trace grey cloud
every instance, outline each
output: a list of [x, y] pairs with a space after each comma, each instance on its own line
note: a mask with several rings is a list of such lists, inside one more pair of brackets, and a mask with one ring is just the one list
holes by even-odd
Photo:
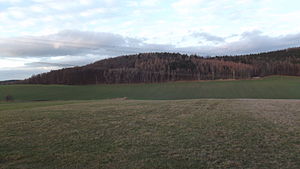
[[45, 57], [54, 56], [77, 55], [82, 55], [92, 53], [100, 53], [104, 55], [113, 55], [118, 53], [127, 52], [131, 52], [143, 42], [138, 39], [129, 38], [114, 34], [110, 33], [94, 32], [90, 32], [74, 31], [71, 30], [67, 31], [63, 31], [59, 33], [47, 36], [33, 37], [24, 37], [5, 39], [0, 39], [0, 52], [2, 56], [25, 57]]
[[[38, 57], [45, 58], [59, 56], [67, 56], [71, 58], [79, 56], [85, 56], [90, 54], [111, 57], [127, 54], [132, 54], [146, 52], [179, 52], [174, 45], [166, 44], [153, 44], [145, 43], [144, 39], [132, 38], [110, 33], [96, 32], [87, 32], [81, 31], [67, 30], [58, 33], [46, 36], [32, 37], [24, 37], [5, 39], [0, 39], [0, 52], [2, 57]], [[181, 51], [184, 53], [188, 53], [190, 51]]]
[[194, 37], [195, 37], [199, 38], [198, 37], [202, 38], [207, 41], [212, 42], [225, 42], [225, 38], [217, 36], [204, 32], [195, 32], [190, 35]]
[[56, 67], [60, 68], [67, 67], [72, 67], [76, 65], [65, 64], [59, 63], [42, 62], [32, 62], [30, 63], [26, 63], [25, 66], [28, 67]]
[[299, 47], [300, 45], [300, 33], [296, 34], [285, 35], [285, 36], [272, 37], [265, 35], [261, 34], [263, 33], [259, 31], [253, 31], [251, 32], [246, 32], [242, 34], [242, 38], [238, 41], [233, 42], [222, 45], [218, 53], [219, 55], [226, 54], [236, 55], [237, 54], [242, 54], [255, 53], [271, 51], [294, 47]]
[[25, 66], [21, 67], [27, 69], [34, 68], [41, 68], [50, 70], [64, 68], [77, 66], [81, 66], [92, 63], [99, 60], [106, 58], [110, 57], [109, 56], [97, 55], [84, 55], [82, 56], [71, 56], [73, 57], [67, 56], [61, 56], [57, 57], [45, 58], [41, 59], [44, 61], [34, 62], [29, 62], [23, 65]]
[[[0, 40], [0, 52], [2, 57], [8, 56], [17, 57], [39, 57], [48, 58], [58, 56], [64, 56], [65, 58], [58, 63], [64, 64], [72, 64], [85, 63], [89, 61], [93, 61], [106, 57], [112, 57], [127, 54], [132, 54], [146, 52], [177, 52], [191, 54], [196, 54], [204, 56], [225, 55], [232, 55], [262, 52], [300, 46], [300, 34], [292, 34], [283, 36], [273, 37], [267, 36], [259, 31], [245, 32], [239, 35], [240, 39], [233, 42], [226, 42], [224, 38], [206, 33], [193, 33], [199, 37], [206, 38], [207, 41], [222, 42], [217, 45], [200, 45], [181, 48], [168, 44], [153, 44], [145, 43], [142, 39], [126, 37], [117, 34], [97, 32], [85, 32], [81, 31], [67, 30], [49, 36], [31, 37], [25, 37], [10, 39], [4, 39]], [[100, 57], [88, 57], [89, 55], [98, 56]]]
[[245, 32], [239, 35], [240, 39], [236, 41], [230, 42], [225, 42], [219, 45], [213, 46], [204, 46], [206, 45], [181, 48], [179, 48], [183, 51], [188, 51], [191, 53], [197, 54], [202, 56], [231, 55], [238, 55], [243, 54], [258, 53], [271, 51], [289, 48], [294, 47], [300, 47], [300, 33], [296, 34], [292, 34], [281, 36], [273, 37], [265, 35], [260, 31], [255, 30], [257, 31]]

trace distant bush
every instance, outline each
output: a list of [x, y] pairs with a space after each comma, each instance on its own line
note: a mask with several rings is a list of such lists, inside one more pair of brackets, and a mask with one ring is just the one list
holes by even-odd
[[9, 95], [5, 96], [5, 101], [8, 102], [14, 101], [14, 100], [13, 96]]

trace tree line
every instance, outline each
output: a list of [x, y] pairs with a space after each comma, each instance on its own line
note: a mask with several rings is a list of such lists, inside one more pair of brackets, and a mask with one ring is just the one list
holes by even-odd
[[291, 49], [266, 53], [262, 53], [253, 55], [231, 56], [201, 57], [194, 55], [187, 55], [176, 53], [147, 53], [132, 55], [122, 56], [114, 58], [105, 59], [82, 67], [67, 68], [59, 70], [54, 70], [50, 72], [37, 75], [23, 81], [20, 83], [37, 84], [63, 84], [74, 85], [97, 84], [128, 83], [152, 83], [172, 81], [191, 80], [204, 80], [227, 79], [245, 79], [258, 76], [277, 75], [291, 75], [300, 76], [300, 51], [299, 47], [294, 49]]

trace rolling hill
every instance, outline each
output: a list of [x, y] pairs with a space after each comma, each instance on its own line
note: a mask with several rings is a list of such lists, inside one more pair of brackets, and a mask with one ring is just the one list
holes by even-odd
[[257, 54], [238, 56], [201, 57], [194, 55], [185, 55], [177, 53], [147, 53], [117, 57], [115, 58], [105, 59], [85, 66], [79, 67], [67, 68], [37, 75], [20, 82], [24, 84], [60, 84], [75, 85], [98, 84], [129, 83], [151, 83], [188, 80], [205, 80], [228, 79], [246, 79], [254, 77], [262, 77], [272, 75], [281, 75], [300, 76], [300, 48], [293, 48], [284, 50]]

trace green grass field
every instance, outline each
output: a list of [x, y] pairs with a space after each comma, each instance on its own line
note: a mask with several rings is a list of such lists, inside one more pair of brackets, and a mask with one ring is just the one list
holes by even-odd
[[127, 97], [128, 99], [149, 100], [163, 100], [188, 99], [211, 98], [249, 98], [272, 99], [300, 99], [300, 77], [271, 76], [266, 78], [253, 80], [218, 81], [186, 82], [176, 82], [153, 84], [125, 84], [103, 85], [74, 86], [58, 85], [0, 85], [0, 99], [3, 100], [6, 95], [12, 95], [15, 100], [21, 101], [44, 100], [87, 100], [106, 99]]
[[112, 99], [96, 101], [73, 101], [17, 103], [2, 103], [0, 111], [0, 169], [20, 168], [25, 169], [47, 169], [62, 168], [67, 169], [90, 168], [122, 168], [126, 169], [141, 168], [176, 168], [180, 169], [189, 168], [279, 168], [297, 169], [300, 165], [300, 123], [300, 100], [226, 100], [222, 99], [164, 100], [149, 101], [135, 100]]
[[[155, 84], [133, 84], [75, 86], [57, 85], [0, 85], [0, 143], [0, 169], [50, 169], [109, 168], [113, 169], [118, 168], [132, 169], [139, 168], [168, 168], [172, 169], [197, 168], [281, 168], [293, 169], [300, 168], [300, 99], [300, 77], [273, 76], [261, 79], [251, 80], [219, 81], [187, 82], [178, 82]], [[13, 95], [15, 102], [4, 102], [5, 95]]]

